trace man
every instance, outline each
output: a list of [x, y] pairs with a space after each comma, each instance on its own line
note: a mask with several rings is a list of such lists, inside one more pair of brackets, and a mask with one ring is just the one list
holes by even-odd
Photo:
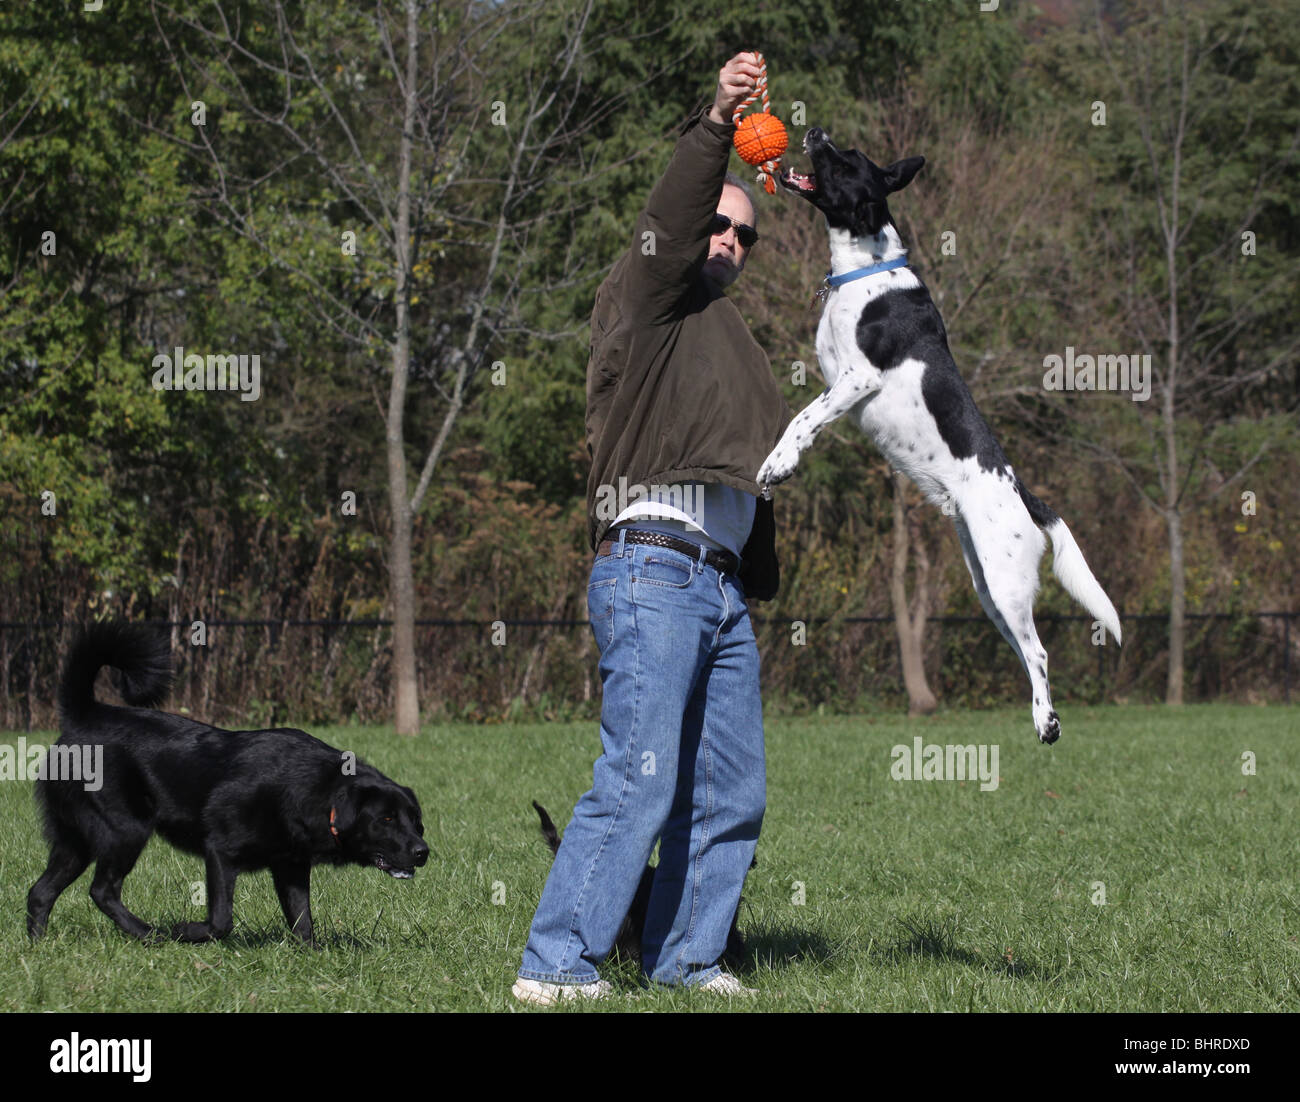
[[[545, 1004], [572, 997], [603, 997], [611, 988], [596, 972], [614, 941], [657, 839], [661, 847], [642, 938], [643, 967], [652, 981], [736, 995], [746, 989], [717, 966], [758, 837], [765, 806], [765, 768], [757, 650], [745, 598], [771, 599], [778, 583], [771, 503], [760, 499], [754, 476], [791, 417], [766, 358], [723, 290], [741, 274], [756, 238], [754, 208], [738, 181], [726, 182], [734, 110], [751, 92], [760, 73], [752, 54], [739, 54], [721, 69], [714, 104], [686, 122], [668, 168], [649, 196], [631, 244], [596, 294], [588, 375], [589, 535], [595, 555], [588, 593], [589, 614], [600, 652], [602, 757], [595, 763], [592, 789], [580, 799], [556, 857], [532, 926], [513, 994], [524, 1001]], [[627, 501], [627, 487], [653, 487], [653, 497]]]

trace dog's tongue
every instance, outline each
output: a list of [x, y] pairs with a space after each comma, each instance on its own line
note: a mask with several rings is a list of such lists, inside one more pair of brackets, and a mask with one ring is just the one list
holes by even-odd
[[810, 174], [808, 175], [799, 174], [791, 170], [786, 170], [783, 182], [800, 190], [810, 192], [815, 190], [816, 186], [815, 176]]

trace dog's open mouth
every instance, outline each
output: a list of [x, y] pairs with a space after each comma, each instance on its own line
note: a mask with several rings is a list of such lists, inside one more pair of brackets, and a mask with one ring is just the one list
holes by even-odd
[[376, 854], [374, 863], [377, 868], [388, 873], [392, 878], [405, 879], [414, 878], [414, 867], [400, 867], [392, 864], [381, 854]]
[[[783, 167], [778, 176], [779, 182], [788, 189], [811, 195], [817, 191], [817, 178], [815, 173], [803, 174], [795, 172], [787, 167]], [[809, 137], [811, 130], [805, 133], [802, 144], [802, 148], [805, 154], [811, 154]]]
[[816, 176], [812, 174], [801, 174], [786, 168], [781, 173], [779, 178], [781, 183], [789, 189], [808, 193], [816, 192]]

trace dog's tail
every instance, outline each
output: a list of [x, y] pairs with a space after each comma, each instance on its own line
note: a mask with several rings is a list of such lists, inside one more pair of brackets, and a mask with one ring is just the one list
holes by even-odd
[[121, 622], [104, 622], [91, 625], [77, 637], [66, 658], [59, 687], [58, 702], [61, 715], [75, 719], [95, 708], [94, 685], [100, 667], [109, 666], [115, 670], [117, 687], [128, 704], [140, 707], [155, 707], [165, 699], [171, 686], [172, 668], [169, 640], [166, 632]]
[[546, 811], [535, 799], [532, 804], [539, 816], [541, 833], [551, 850], [553, 855], [557, 853], [560, 845], [560, 839], [554, 824]]
[[1036, 524], [1045, 530], [1052, 540], [1054, 557], [1054, 571], [1066, 591], [1109, 631], [1117, 643], [1122, 642], [1119, 618], [1113, 605], [1089, 568], [1081, 551], [1064, 521], [1047, 505], [1028, 491], [1021, 480], [1017, 477], [1016, 488], [1028, 512]]

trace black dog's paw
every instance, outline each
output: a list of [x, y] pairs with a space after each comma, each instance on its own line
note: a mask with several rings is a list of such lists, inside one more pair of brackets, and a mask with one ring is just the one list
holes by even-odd
[[171, 940], [189, 943], [205, 942], [214, 939], [211, 928], [207, 923], [197, 922], [176, 923], [171, 929], [170, 936]]

